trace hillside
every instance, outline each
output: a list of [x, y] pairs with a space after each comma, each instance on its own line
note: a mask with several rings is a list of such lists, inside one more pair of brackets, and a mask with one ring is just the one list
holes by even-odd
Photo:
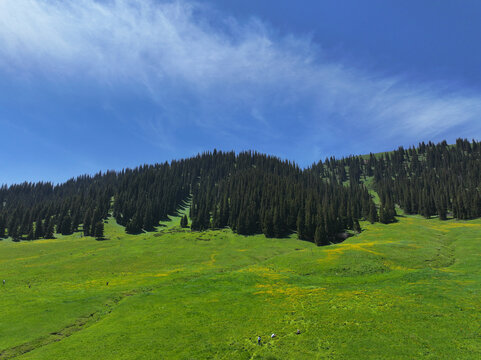
[[[203, 359], [207, 358], [230, 359], [344, 359], [348, 358], [383, 359], [473, 359], [481, 356], [480, 335], [481, 268], [480, 241], [481, 221], [430, 220], [417, 216], [402, 216], [397, 223], [388, 225], [362, 222], [363, 232], [340, 244], [323, 247], [291, 238], [273, 240], [262, 235], [241, 237], [228, 230], [192, 232], [179, 228], [179, 217], [155, 232], [129, 236], [112, 218], [105, 226], [107, 241], [99, 241], [76, 234], [45, 240], [16, 243], [9, 240], [0, 241], [0, 273], [7, 283], [1, 287], [0, 359], [100, 358], [105, 359]], [[263, 346], [256, 345], [257, 334], [262, 337]], [[277, 338], [270, 340], [270, 333], [277, 333]]]
[[[359, 232], [359, 221], [390, 223], [395, 221], [396, 204], [408, 214], [420, 214], [427, 218], [437, 215], [441, 220], [454, 217], [463, 220], [481, 217], [481, 198], [479, 185], [481, 181], [481, 143], [459, 139], [455, 145], [429, 143], [376, 156], [372, 154], [368, 157], [356, 156], [339, 159], [329, 158], [303, 170], [294, 163], [254, 152], [239, 153], [214, 151], [188, 159], [112, 172], [100, 173], [94, 176], [83, 176], [55, 186], [49, 183], [28, 183], [0, 187], [0, 201], [3, 205], [0, 214], [0, 238], [7, 236], [17, 241], [54, 238], [56, 233], [67, 235], [80, 231], [86, 236], [103, 237], [103, 222], [111, 216], [132, 235], [152, 230], [170, 215], [176, 215], [178, 208], [190, 202], [189, 216], [192, 230], [220, 229], [228, 227], [237, 233], [245, 235], [260, 234], [273, 238], [285, 237], [295, 233], [299, 239], [325, 245], [336, 241], [337, 235], [345, 231]], [[377, 209], [373, 200], [380, 202]]]
[[[112, 359], [313, 359], [414, 359], [471, 359], [481, 357], [480, 339], [481, 263], [481, 203], [479, 195], [481, 144], [459, 140], [455, 145], [429, 144], [382, 154], [324, 160], [305, 170], [274, 157], [249, 152], [238, 154], [213, 151], [190, 159], [76, 178], [60, 185], [45, 183], [4, 186], [0, 190], [3, 207], [0, 213], [0, 277], [6, 282], [0, 286], [0, 359], [84, 359], [89, 358]], [[336, 235], [346, 230], [352, 236], [340, 243]], [[262, 345], [257, 345], [257, 335], [262, 337]]]

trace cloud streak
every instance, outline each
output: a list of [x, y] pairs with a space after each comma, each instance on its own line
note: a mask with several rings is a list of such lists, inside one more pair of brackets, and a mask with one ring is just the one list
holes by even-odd
[[121, 89], [148, 97], [159, 110], [160, 116], [155, 116], [160, 125], [153, 124], [151, 119], [144, 127], [159, 129], [177, 126], [179, 118], [203, 130], [215, 129], [232, 137], [255, 133], [260, 138], [271, 136], [275, 139], [305, 140], [315, 147], [327, 136], [358, 136], [363, 130], [365, 139], [387, 138], [413, 142], [432, 137], [446, 136], [450, 130], [461, 127], [479, 132], [477, 124], [481, 111], [481, 95], [458, 92], [432, 84], [419, 84], [402, 76], [381, 76], [358, 69], [353, 65], [328, 62], [323, 59], [322, 51], [305, 36], [280, 36], [259, 20], [254, 19], [241, 23], [232, 18], [223, 19], [220, 15], [200, 3], [119, 0], [114, 1], [0, 0], [0, 64], [3, 76], [46, 77], [52, 82], [68, 83], [88, 82], [112, 92]]

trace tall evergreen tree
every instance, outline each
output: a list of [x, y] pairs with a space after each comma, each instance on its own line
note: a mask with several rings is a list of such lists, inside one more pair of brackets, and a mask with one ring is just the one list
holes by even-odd
[[369, 212], [368, 219], [371, 224], [375, 223], [375, 222], [379, 221], [378, 214], [376, 207], [377, 206], [373, 203], [375, 202], [371, 202], [369, 208]]
[[45, 233], [44, 232], [43, 222], [41, 218], [38, 218], [36, 222], [35, 223], [35, 229], [34, 238], [37, 239], [44, 237]]
[[5, 219], [1, 213], [0, 216], [0, 238], [4, 238], [6, 234], [6, 228]]
[[354, 219], [353, 226], [353, 230], [358, 233], [361, 233], [362, 230], [359, 222], [357, 219]]
[[183, 228], [187, 228], [188, 226], [188, 220], [187, 215], [183, 215], [180, 222], [180, 226]]
[[95, 223], [94, 228], [94, 235], [97, 240], [102, 240], [104, 237], [104, 223], [101, 221], [99, 221]]
[[54, 237], [54, 229], [53, 220], [52, 222], [50, 218], [47, 218], [46, 222], [45, 220], [45, 231], [44, 238], [47, 239], [53, 239]]

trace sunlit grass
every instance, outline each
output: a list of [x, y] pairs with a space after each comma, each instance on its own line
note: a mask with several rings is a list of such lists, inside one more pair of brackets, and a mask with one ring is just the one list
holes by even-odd
[[[443, 359], [481, 359], [481, 311], [481, 221], [442, 221], [414, 216], [403, 216], [397, 223], [389, 225], [362, 223], [363, 233], [338, 244], [320, 248], [292, 237], [287, 239], [267, 239], [262, 235], [243, 237], [226, 230], [193, 232], [179, 228], [179, 216], [160, 226], [156, 232], [128, 235], [111, 218], [105, 226], [107, 240], [99, 241], [76, 234], [55, 239], [16, 243], [5, 240], [0, 242], [0, 277], [7, 282], [0, 289], [0, 352], [7, 350], [2, 357], [24, 354], [17, 358], [32, 359], [210, 359], [407, 359], [420, 358]], [[263, 346], [257, 346], [256, 335], [262, 336]]]

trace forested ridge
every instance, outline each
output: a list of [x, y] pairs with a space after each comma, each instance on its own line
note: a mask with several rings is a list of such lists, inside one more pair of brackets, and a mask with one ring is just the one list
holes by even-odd
[[441, 220], [445, 220], [448, 216], [463, 220], [476, 218], [481, 216], [481, 143], [464, 139], [457, 139], [456, 144], [448, 145], [446, 141], [436, 144], [431, 142], [407, 149], [400, 147], [395, 151], [378, 155], [371, 154], [367, 156], [353, 156], [337, 160], [332, 158], [314, 165], [311, 170], [323, 177], [332, 178], [338, 181], [363, 182], [372, 180], [373, 187], [379, 195], [381, 202], [379, 209], [379, 215], [380, 221], [386, 223], [394, 221], [395, 209], [395, 203], [408, 214], [420, 214], [427, 218], [438, 215]]
[[[454, 145], [429, 143], [388, 153], [364, 156], [352, 156], [340, 159], [329, 158], [304, 169], [289, 161], [251, 151], [239, 153], [215, 151], [203, 153], [192, 158], [122, 170], [81, 176], [58, 185], [43, 182], [18, 184], [0, 187], [0, 237], [10, 237], [16, 240], [32, 240], [40, 238], [53, 238], [55, 233], [68, 234], [81, 230], [86, 236], [103, 237], [103, 221], [112, 215], [130, 233], [153, 231], [160, 221], [176, 213], [180, 206], [190, 204], [189, 214], [192, 231], [228, 227], [240, 234], [264, 233], [268, 237], [282, 237], [296, 232], [299, 239], [312, 241], [319, 245], [329, 244], [340, 233], [347, 230], [360, 231], [359, 220], [380, 221], [384, 223], [395, 221], [396, 205], [409, 214], [420, 214], [426, 217], [438, 215], [441, 220], [449, 218], [468, 219], [481, 216], [481, 143], [458, 139]], [[376, 206], [369, 190], [374, 190], [379, 194], [380, 204]], [[182, 223], [185, 227], [188, 221], [185, 217]]]

